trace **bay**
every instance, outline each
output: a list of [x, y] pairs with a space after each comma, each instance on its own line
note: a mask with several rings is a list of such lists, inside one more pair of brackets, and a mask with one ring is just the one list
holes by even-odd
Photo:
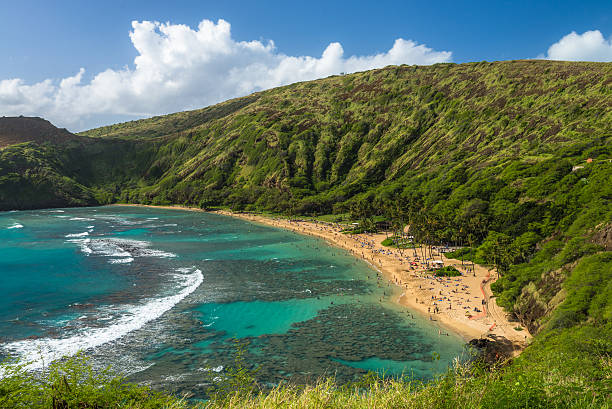
[[34, 371], [53, 359], [83, 351], [98, 366], [110, 365], [133, 380], [162, 389], [205, 396], [207, 372], [223, 371], [233, 364], [236, 339], [246, 346], [247, 363], [259, 369], [257, 376], [262, 383], [275, 384], [280, 381], [309, 382], [323, 376], [333, 375], [341, 382], [356, 380], [370, 369], [393, 376], [407, 374], [426, 381], [464, 356], [464, 342], [458, 335], [440, 336], [436, 326], [392, 302], [397, 290], [363, 262], [321, 240], [220, 215], [171, 209], [113, 206], [109, 207], [0, 212], [0, 356], [21, 356]]

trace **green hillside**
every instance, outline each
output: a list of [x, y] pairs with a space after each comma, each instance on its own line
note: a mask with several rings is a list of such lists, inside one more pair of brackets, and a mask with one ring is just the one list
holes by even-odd
[[343, 204], [356, 194], [401, 181], [401, 187], [416, 176], [429, 179], [444, 172], [467, 178], [485, 168], [494, 172], [511, 161], [521, 159], [529, 166], [563, 157], [576, 164], [590, 156], [610, 157], [605, 145], [611, 133], [612, 113], [610, 109], [612, 72], [611, 64], [521, 61], [504, 63], [446, 64], [424, 67], [396, 67], [286, 86], [209, 108], [106, 127], [83, 133], [92, 136], [149, 139], [158, 152], [152, 164], [144, 164], [142, 171], [146, 176], [116, 199], [153, 203], [223, 204], [283, 211], [297, 205], [299, 212], [331, 212], [335, 203]]
[[495, 407], [495, 400], [512, 393], [519, 397], [500, 407], [609, 407], [612, 394], [612, 172], [612, 63], [584, 63], [541, 61], [514, 61], [393, 67], [295, 84], [266, 91], [202, 109], [109, 126], [87, 131], [65, 143], [26, 140], [0, 150], [0, 210], [113, 203], [176, 204], [313, 215], [349, 213], [364, 223], [376, 216], [409, 225], [419, 241], [431, 244], [443, 242], [466, 245], [465, 257], [495, 266], [502, 275], [493, 288], [500, 304], [534, 334], [539, 334], [521, 357], [498, 372], [457, 379], [456, 399], [447, 396], [444, 381], [418, 393], [435, 395], [450, 405], [436, 405], [426, 399], [421, 407]]

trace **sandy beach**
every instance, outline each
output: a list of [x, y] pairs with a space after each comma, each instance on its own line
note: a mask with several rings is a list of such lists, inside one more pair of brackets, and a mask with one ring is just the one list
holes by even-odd
[[[421, 314], [440, 326], [440, 333], [450, 330], [459, 334], [467, 340], [484, 337], [506, 340], [512, 344], [513, 354], [517, 355], [530, 341], [531, 337], [526, 329], [516, 330], [520, 323], [509, 321], [504, 311], [498, 306], [490, 288], [491, 283], [497, 278], [496, 272], [483, 266], [475, 265], [473, 272], [471, 263], [447, 258], [442, 254], [434, 252], [434, 259], [443, 261], [445, 266], [452, 265], [463, 274], [458, 277], [433, 277], [426, 269], [421, 260], [421, 251], [417, 248], [417, 258], [413, 249], [400, 251], [379, 244], [386, 238], [386, 234], [359, 234], [349, 235], [341, 233], [341, 227], [330, 223], [291, 220], [246, 213], [237, 213], [226, 211], [214, 211], [214, 213], [264, 224], [322, 238], [330, 244], [346, 250], [369, 263], [386, 279], [400, 290], [395, 302]], [[149, 207], [203, 211], [197, 208], [174, 206], [146, 206]]]

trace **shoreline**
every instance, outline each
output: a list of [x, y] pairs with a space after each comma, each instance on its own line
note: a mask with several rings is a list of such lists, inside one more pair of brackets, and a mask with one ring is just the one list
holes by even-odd
[[[344, 249], [356, 257], [365, 261], [379, 274], [395, 285], [401, 294], [394, 297], [393, 301], [429, 319], [434, 323], [459, 335], [467, 342], [472, 339], [490, 336], [497, 339], [504, 338], [511, 344], [511, 355], [516, 356], [525, 348], [532, 336], [525, 329], [518, 331], [514, 329], [520, 324], [510, 322], [496, 302], [489, 285], [494, 281], [491, 270], [479, 265], [475, 265], [474, 272], [470, 271], [471, 265], [461, 265], [461, 261], [447, 258], [436, 253], [436, 259], [442, 259], [445, 266], [452, 265], [464, 274], [458, 277], [436, 278], [428, 275], [424, 268], [414, 259], [412, 248], [401, 252], [397, 249], [383, 246], [379, 243], [386, 238], [385, 234], [362, 234], [348, 235], [341, 233], [339, 228], [330, 223], [307, 221], [293, 221], [279, 217], [271, 217], [248, 213], [236, 213], [224, 210], [209, 211], [185, 206], [164, 206], [129, 204], [114, 204], [110, 206], [130, 206], [207, 212], [254, 222], [324, 239], [328, 244]], [[440, 312], [434, 313], [434, 308]], [[480, 310], [475, 312], [474, 307]]]

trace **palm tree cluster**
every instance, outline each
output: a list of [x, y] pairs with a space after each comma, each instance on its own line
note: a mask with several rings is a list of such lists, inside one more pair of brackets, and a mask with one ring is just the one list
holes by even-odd
[[[350, 207], [351, 219], [359, 221], [360, 230], [366, 232], [376, 232], [375, 218], [381, 219], [387, 222], [392, 234], [391, 239], [402, 255], [407, 248], [412, 248], [414, 257], [420, 256], [425, 261], [434, 257], [433, 249], [442, 247], [467, 248], [474, 268], [474, 256], [477, 246], [482, 256], [480, 260], [495, 267], [500, 274], [506, 273], [512, 264], [527, 259], [527, 250], [518, 247], [510, 236], [490, 230], [489, 224], [485, 216], [477, 212], [459, 215], [441, 213], [428, 206], [423, 198], [417, 195], [409, 197], [399, 195], [389, 199], [379, 198], [366, 198], [353, 202]], [[463, 264], [463, 256], [466, 252], [461, 252], [461, 259]], [[418, 248], [422, 254], [416, 253]]]

